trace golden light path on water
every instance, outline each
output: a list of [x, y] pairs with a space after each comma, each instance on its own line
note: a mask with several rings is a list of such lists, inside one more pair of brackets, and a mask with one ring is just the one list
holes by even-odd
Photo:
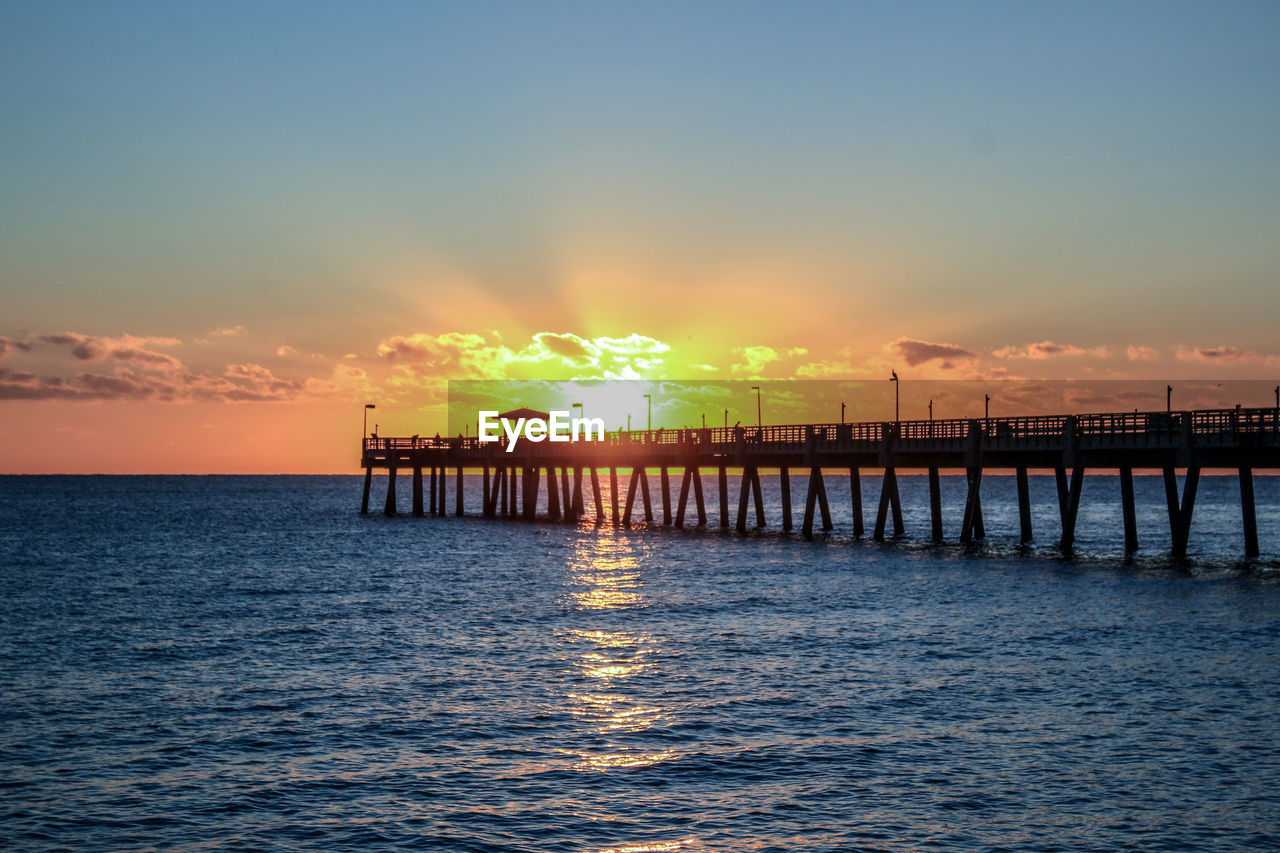
[[[652, 701], [662, 691], [649, 689], [639, 682], [660, 678], [660, 650], [654, 637], [645, 632], [584, 627], [568, 630], [563, 637], [567, 659], [581, 678], [573, 680], [585, 688], [567, 693], [569, 710], [600, 748], [573, 751], [569, 757], [576, 771], [591, 773], [632, 770], [658, 764], [676, 757], [673, 750], [652, 751], [626, 742], [627, 738], [671, 723], [675, 710]], [[587, 616], [638, 607], [642, 604], [643, 573], [633, 545], [616, 536], [581, 537], [574, 549], [568, 564], [569, 597], [574, 608]], [[597, 853], [659, 853], [699, 849], [697, 839], [685, 839], [625, 844], [602, 849]]]

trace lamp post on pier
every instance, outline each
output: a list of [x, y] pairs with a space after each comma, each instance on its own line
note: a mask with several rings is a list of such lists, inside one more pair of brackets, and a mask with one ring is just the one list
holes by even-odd
[[362, 441], [368, 435], [367, 426], [367, 418], [368, 410], [376, 408], [375, 404], [367, 403], [364, 405], [362, 429]]
[[758, 428], [762, 428], [762, 412], [761, 393], [760, 386], [752, 386], [752, 390], [757, 391], [757, 404], [758, 424]]
[[899, 390], [900, 388], [898, 375], [896, 374], [896, 370], [891, 370], [891, 376], [889, 381], [893, 382], [895, 386], [895, 423], [900, 422], [899, 397]]
[[647, 401], [647, 430], [652, 431], [652, 403], [651, 394], [644, 394], [644, 396]]
[[1171, 396], [1173, 388], [1171, 384], [1166, 386], [1166, 409], [1167, 413], [1171, 413]]

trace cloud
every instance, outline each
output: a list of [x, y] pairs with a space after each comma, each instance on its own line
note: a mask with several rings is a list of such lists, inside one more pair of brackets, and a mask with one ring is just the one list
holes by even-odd
[[308, 378], [304, 384], [304, 389], [307, 394], [314, 397], [356, 400], [365, 399], [374, 394], [376, 390], [367, 373], [363, 369], [338, 362], [333, 368], [331, 375], [326, 378]]
[[738, 356], [742, 359], [741, 363], [732, 365], [730, 369], [732, 374], [749, 378], [760, 378], [766, 365], [794, 357], [807, 354], [808, 350], [802, 347], [778, 348], [760, 345], [756, 345], [732, 349], [733, 354]]
[[1131, 361], [1155, 361], [1160, 359], [1160, 353], [1156, 350], [1152, 348], [1144, 346], [1136, 346], [1130, 345], [1126, 351], [1127, 358]]
[[57, 334], [41, 335], [36, 338], [40, 341], [57, 346], [66, 346], [76, 359], [87, 361], [104, 361], [111, 359], [120, 362], [133, 363], [159, 369], [179, 369], [183, 364], [176, 357], [143, 348], [147, 346], [175, 346], [181, 343], [180, 339], [165, 337], [139, 337], [126, 334], [118, 338], [91, 336], [70, 332]]
[[1025, 346], [1007, 346], [992, 352], [996, 358], [1005, 359], [1022, 359], [1041, 360], [1054, 357], [1069, 356], [1087, 356], [1105, 358], [1108, 354], [1108, 349], [1104, 346], [1085, 348], [1067, 344], [1061, 344], [1046, 340], [1041, 342], [1029, 344]]
[[11, 352], [18, 351], [29, 351], [32, 345], [29, 341], [11, 339], [6, 337], [0, 336], [0, 360], [4, 360]]
[[287, 345], [282, 345], [276, 349], [276, 356], [283, 357], [293, 356], [298, 354], [296, 349]]
[[238, 325], [231, 327], [222, 327], [214, 329], [207, 333], [207, 337], [193, 339], [194, 343], [207, 346], [213, 344], [217, 338], [235, 337], [247, 335], [248, 331], [244, 325]]
[[255, 364], [230, 365], [222, 375], [201, 374], [184, 370], [158, 373], [141, 372], [130, 367], [120, 366], [110, 373], [78, 373], [69, 377], [39, 376], [31, 373], [0, 370], [0, 399], [57, 400], [89, 401], [102, 400], [147, 400], [165, 402], [188, 402], [198, 400], [219, 400], [231, 402], [288, 400], [296, 397], [302, 388], [301, 383], [277, 378], [267, 369]]
[[449, 332], [440, 334], [418, 333], [387, 338], [377, 346], [378, 356], [410, 368], [411, 373], [424, 377], [463, 379], [562, 378], [599, 379], [643, 378], [643, 373], [659, 370], [670, 347], [663, 342], [638, 334], [621, 338], [607, 337], [585, 338], [572, 333], [538, 332], [524, 348], [515, 349], [501, 342], [497, 335]]
[[857, 375], [863, 372], [863, 367], [850, 361], [816, 361], [801, 365], [796, 368], [796, 375], [801, 378], [816, 379]]
[[1176, 359], [1184, 361], [1196, 361], [1212, 364], [1228, 365], [1249, 364], [1260, 364], [1270, 366], [1280, 366], [1280, 356], [1268, 355], [1251, 350], [1245, 350], [1230, 346], [1206, 347], [1179, 347], [1175, 353]]
[[889, 349], [905, 360], [908, 366], [914, 367], [920, 364], [932, 361], [939, 361], [941, 369], [949, 369], [958, 366], [957, 363], [968, 363], [977, 359], [976, 354], [957, 345], [946, 343], [936, 343], [902, 337], [890, 344]]

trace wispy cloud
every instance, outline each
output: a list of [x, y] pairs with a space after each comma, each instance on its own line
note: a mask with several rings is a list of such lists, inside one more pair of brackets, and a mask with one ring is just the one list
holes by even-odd
[[29, 341], [12, 339], [6, 337], [0, 336], [0, 360], [4, 359], [11, 353], [17, 351], [29, 351], [32, 345]]
[[1040, 360], [1058, 357], [1083, 356], [1102, 358], [1108, 357], [1109, 352], [1106, 346], [1087, 348], [1045, 340], [1040, 342], [1028, 344], [1024, 346], [1007, 346], [993, 351], [994, 357], [1002, 359], [1021, 359]]
[[1149, 347], [1132, 345], [1127, 347], [1126, 353], [1127, 357], [1131, 361], [1155, 361], [1160, 359], [1160, 353], [1154, 349]]
[[154, 368], [177, 369], [182, 368], [182, 362], [173, 356], [145, 348], [149, 346], [175, 346], [181, 343], [180, 339], [167, 337], [143, 337], [126, 334], [118, 338], [92, 336], [69, 332], [56, 334], [40, 335], [36, 339], [49, 344], [68, 347], [72, 356], [79, 360], [100, 362], [110, 359], [115, 361], [149, 366]]
[[784, 347], [778, 348], [760, 345], [734, 348], [731, 352], [742, 360], [738, 363], [731, 365], [730, 370], [733, 375], [751, 379], [762, 378], [767, 365], [809, 354], [806, 347]]
[[908, 366], [914, 367], [927, 362], [937, 361], [941, 369], [949, 370], [973, 362], [978, 358], [976, 354], [958, 345], [947, 343], [937, 343], [903, 337], [891, 343], [888, 348], [893, 353], [904, 360]]
[[1179, 347], [1175, 355], [1178, 360], [1224, 365], [1259, 364], [1270, 366], [1280, 365], [1280, 356], [1266, 354], [1230, 346], [1218, 346], [1216, 347]]

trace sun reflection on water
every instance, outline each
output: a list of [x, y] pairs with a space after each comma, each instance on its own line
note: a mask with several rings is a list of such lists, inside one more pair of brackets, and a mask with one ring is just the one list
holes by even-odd
[[[567, 660], [576, 674], [573, 683], [577, 688], [566, 693], [570, 713], [580, 722], [582, 739], [592, 747], [566, 750], [575, 770], [586, 772], [641, 768], [658, 764], [676, 756], [672, 749], [654, 749], [654, 744], [645, 742], [644, 733], [670, 724], [673, 709], [653, 700], [662, 693], [651, 688], [660, 674], [660, 650], [654, 637], [646, 632], [583, 626], [566, 631], [562, 638]], [[573, 605], [584, 615], [599, 611], [618, 611], [643, 605], [641, 564], [631, 545], [620, 538], [585, 538], [578, 543], [568, 566]]]

